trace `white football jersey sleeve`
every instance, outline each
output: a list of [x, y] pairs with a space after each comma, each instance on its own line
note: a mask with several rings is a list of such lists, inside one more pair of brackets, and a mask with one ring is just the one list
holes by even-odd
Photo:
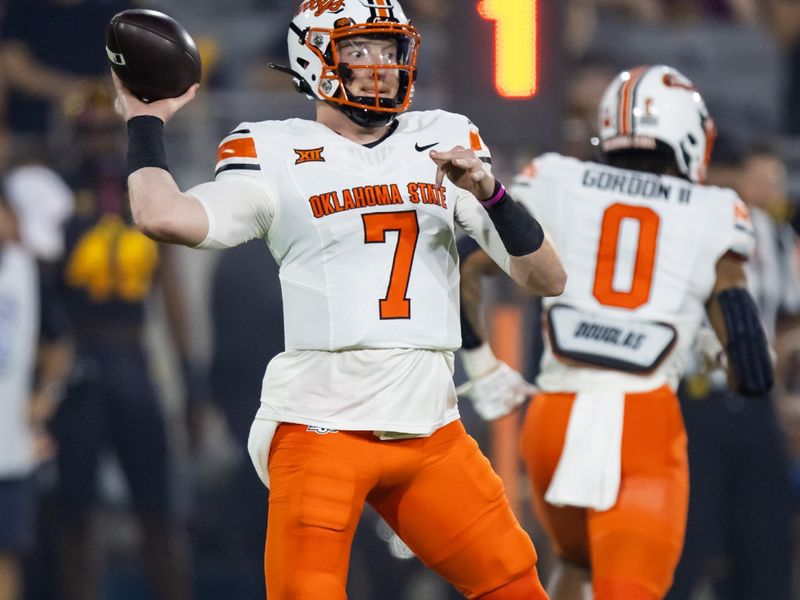
[[675, 386], [685, 366], [690, 346], [704, 318], [704, 305], [713, 290], [717, 260], [730, 251], [746, 260], [754, 248], [754, 236], [746, 207], [732, 190], [696, 185], [677, 177], [659, 176], [549, 154], [535, 160], [531, 175], [518, 177], [509, 193], [536, 216], [551, 236], [569, 276], [563, 296], [543, 300], [547, 311], [547, 347], [538, 384], [545, 390], [584, 391], [605, 387], [630, 391], [651, 389], [666, 382]]

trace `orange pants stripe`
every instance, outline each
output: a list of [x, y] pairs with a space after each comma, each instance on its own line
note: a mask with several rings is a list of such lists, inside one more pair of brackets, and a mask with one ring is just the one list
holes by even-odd
[[[306, 599], [340, 600], [346, 597], [345, 589], [352, 539], [365, 501], [369, 502], [423, 562], [456, 587], [467, 598], [529, 599], [546, 598], [535, 571], [536, 553], [528, 534], [520, 527], [509, 506], [501, 481], [460, 422], [454, 422], [425, 438], [381, 442], [370, 432], [337, 432], [320, 435], [302, 425], [280, 424], [273, 440], [269, 460], [271, 486], [265, 564], [269, 600]], [[500, 592], [505, 586], [518, 591]]]
[[[591, 568], [595, 590], [640, 589], [651, 598], [662, 598], [669, 589], [683, 544], [688, 502], [688, 469], [685, 431], [677, 397], [667, 386], [650, 392], [626, 394], [623, 430], [621, 483], [617, 503], [610, 510], [602, 511], [573, 507], [556, 507], [545, 502], [544, 497], [559, 460], [564, 443], [570, 413], [575, 394], [538, 394], [531, 403], [525, 421], [521, 444], [532, 487], [535, 512], [552, 537], [559, 555], [565, 560]], [[624, 597], [609, 593], [603, 598]]]

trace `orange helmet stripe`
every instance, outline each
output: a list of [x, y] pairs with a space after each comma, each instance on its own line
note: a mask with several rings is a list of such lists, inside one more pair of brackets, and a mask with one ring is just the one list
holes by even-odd
[[650, 68], [641, 66], [631, 70], [629, 79], [622, 84], [621, 95], [619, 121], [618, 131], [622, 135], [628, 135], [632, 133], [633, 105], [633, 91], [636, 85], [642, 77]]
[[[378, 16], [381, 17], [386, 18], [390, 16], [389, 11], [385, 8], [378, 8]], [[387, 6], [386, 0], [375, 0], [375, 3], [380, 6]]]
[[713, 149], [718, 133], [714, 121], [709, 116], [705, 122], [704, 131], [706, 142], [705, 152], [699, 175], [699, 182], [703, 183], [706, 177], [708, 165], [709, 165]]

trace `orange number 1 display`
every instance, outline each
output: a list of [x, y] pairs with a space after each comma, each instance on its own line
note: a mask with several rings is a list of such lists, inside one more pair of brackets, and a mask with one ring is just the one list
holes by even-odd
[[535, 95], [537, 90], [537, 56], [538, 42], [537, 9], [538, 0], [482, 0], [476, 5], [481, 18], [495, 22], [495, 87], [501, 96], [511, 98], [529, 98]]

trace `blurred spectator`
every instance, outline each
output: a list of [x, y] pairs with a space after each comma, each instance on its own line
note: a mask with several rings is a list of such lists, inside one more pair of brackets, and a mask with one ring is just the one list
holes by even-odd
[[148, 576], [160, 599], [183, 600], [191, 597], [188, 552], [174, 506], [175, 483], [171, 471], [172, 457], [167, 439], [164, 414], [151, 379], [142, 342], [146, 300], [161, 286], [175, 342], [181, 357], [188, 356], [187, 332], [183, 329], [181, 292], [172, 254], [144, 237], [131, 225], [127, 197], [124, 158], [117, 121], [108, 92], [97, 87], [70, 116], [74, 135], [68, 156], [71, 160], [66, 178], [75, 191], [76, 211], [66, 228], [66, 254], [59, 273], [59, 282], [76, 347], [76, 364], [66, 394], [53, 420], [52, 430], [58, 442], [57, 531], [57, 555], [64, 600], [83, 600], [97, 598], [102, 572], [97, 563], [92, 523], [100, 455], [110, 448], [114, 452], [126, 478], [141, 531], [142, 557]]
[[108, 60], [104, 49], [105, 29], [112, 16], [120, 11], [135, 7], [129, 0], [7, 0], [4, 16], [0, 22], [0, 68], [6, 78], [10, 93], [7, 108], [7, 122], [12, 132], [43, 134], [47, 129], [50, 112], [58, 108], [65, 99], [108, 74]]
[[800, 315], [800, 272], [797, 259], [797, 237], [787, 221], [791, 207], [789, 202], [787, 186], [787, 170], [783, 161], [776, 151], [766, 146], [759, 146], [750, 149], [744, 161], [739, 187], [739, 193], [751, 209], [751, 215], [759, 243], [755, 254], [749, 265], [753, 282], [751, 291], [758, 302], [766, 329], [774, 344], [778, 327], [779, 315]]
[[590, 47], [596, 30], [598, 17], [597, 10], [597, 3], [593, 0], [569, 0], [565, 5], [565, 25], [561, 40], [567, 55], [572, 61], [578, 61], [583, 57]]
[[252, 586], [262, 598], [265, 585], [263, 578], [263, 552], [266, 535], [266, 511], [268, 492], [254, 472], [246, 452], [248, 435], [260, 398], [262, 380], [267, 362], [284, 350], [282, 298], [279, 285], [278, 268], [262, 240], [256, 240], [221, 253], [212, 278], [211, 312], [214, 344], [209, 377], [213, 398], [222, 411], [229, 429], [241, 454], [233, 476], [234, 492], [222, 515], [215, 515], [216, 522], [225, 528], [225, 554], [248, 573], [258, 574], [260, 584]]
[[786, 127], [786, 132], [796, 135], [800, 135], [800, 113], [797, 109], [797, 99], [800, 95], [800, 3], [795, 0], [764, 0], [767, 7], [767, 15], [775, 38], [786, 60], [785, 68], [786, 80], [783, 97], [784, 122]]
[[562, 153], [583, 160], [597, 160], [597, 151], [590, 141], [597, 135], [596, 109], [606, 88], [616, 75], [618, 70], [614, 63], [606, 57], [589, 55], [582, 59], [574, 68], [567, 87], [567, 108], [563, 125]]
[[[744, 399], [727, 392], [724, 373], [701, 367], [683, 382], [681, 393], [682, 407], [689, 440], [690, 503], [684, 551], [667, 600], [688, 600], [699, 583], [706, 578], [711, 580], [717, 600], [742, 600], [756, 598], [790, 600], [792, 556], [791, 528], [792, 511], [788, 460], [772, 397]], [[736, 188], [749, 207], [757, 239], [756, 250], [748, 266], [748, 280], [770, 342], [775, 343], [778, 311], [797, 315], [800, 310], [800, 278], [794, 254], [796, 242], [791, 227], [774, 220], [770, 215], [786, 203], [786, 170], [780, 158], [768, 148], [752, 148], [741, 162], [734, 151], [723, 152], [711, 170], [709, 177], [714, 183]], [[705, 353], [716, 355], [720, 348]]]
[[15, 217], [5, 202], [0, 200], [0, 394], [2, 398], [0, 405], [0, 600], [19, 600], [22, 596], [21, 559], [32, 547], [34, 540], [34, 497], [31, 476], [35, 464], [34, 447], [34, 432], [29, 421], [29, 404], [31, 396], [38, 325], [38, 297], [35, 260], [18, 242]]
[[[0, 198], [0, 530], [0, 600], [17, 600], [22, 598], [21, 559], [33, 549], [35, 533], [34, 529], [35, 497], [33, 474], [36, 464], [52, 455], [53, 448], [45, 429], [45, 424], [60, 395], [69, 365], [69, 346], [64, 342], [63, 332], [48, 329], [42, 315], [35, 253], [20, 242], [34, 230], [55, 238], [60, 236], [58, 219], [48, 219], [46, 212], [15, 211], [4, 198]], [[4, 133], [0, 137], [0, 176], [4, 174], [6, 137]], [[42, 337], [37, 356], [37, 342], [41, 333]]]
[[598, 4], [600, 9], [606, 12], [612, 12], [628, 18], [636, 20], [640, 22], [647, 22], [651, 23], [660, 21], [664, 19], [663, 5], [660, 0], [598, 0]]
[[697, 20], [710, 18], [728, 20], [746, 24], [755, 24], [759, 14], [758, 0], [599, 0], [599, 5], [605, 9], [610, 9], [641, 22], [653, 22]]

